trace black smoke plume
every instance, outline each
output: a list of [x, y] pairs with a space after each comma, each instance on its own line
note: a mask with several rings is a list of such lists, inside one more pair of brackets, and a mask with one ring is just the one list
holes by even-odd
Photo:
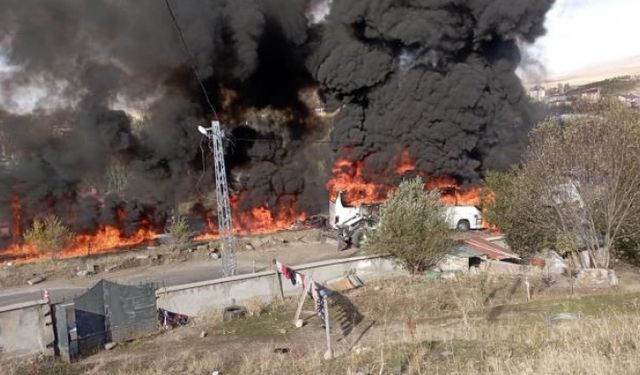
[[[552, 0], [310, 0], [182, 0], [171, 2], [199, 71], [229, 133], [228, 162], [233, 191], [242, 192], [241, 210], [261, 204], [275, 210], [283, 199], [311, 213], [326, 206], [325, 184], [334, 155], [326, 143], [329, 136], [333, 150], [352, 159], [364, 159], [370, 178], [386, 172], [389, 157], [407, 149], [417, 161], [420, 169], [431, 175], [452, 175], [469, 182], [480, 177], [485, 169], [503, 167], [516, 160], [533, 119], [515, 70], [520, 60], [517, 41], [530, 42], [543, 33], [543, 20]], [[3, 0], [0, 10], [0, 56], [4, 55], [9, 69], [0, 70], [0, 136], [4, 160], [0, 172], [0, 222], [11, 221], [11, 200], [19, 196], [25, 222], [42, 213], [56, 213], [77, 232], [93, 232], [99, 224], [116, 223], [131, 231], [142, 219], [159, 226], [180, 204], [200, 199], [212, 191], [211, 173], [201, 174], [211, 161], [201, 158], [201, 137], [194, 128], [212, 119], [163, 1], [153, 0], [95, 0], [82, 2], [71, 0]], [[339, 110], [334, 124], [318, 114], [317, 89], [328, 111]]]
[[516, 161], [525, 144], [534, 114], [515, 71], [521, 60], [518, 41], [531, 42], [544, 33], [544, 16], [552, 4], [553, 0], [429, 0], [423, 1], [335, 0], [326, 27], [321, 31], [322, 39], [310, 58], [310, 68], [326, 94], [335, 99], [335, 105], [343, 107], [336, 119], [331, 139], [335, 150], [352, 160], [365, 160], [364, 171], [370, 179], [388, 174], [391, 160], [405, 149], [415, 158], [419, 170], [430, 176], [448, 175], [465, 182], [477, 181], [485, 170], [503, 168]]

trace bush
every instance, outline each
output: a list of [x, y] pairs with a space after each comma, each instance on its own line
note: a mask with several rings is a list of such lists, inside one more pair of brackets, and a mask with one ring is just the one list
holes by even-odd
[[369, 248], [376, 253], [389, 253], [403, 262], [407, 269], [413, 273], [422, 272], [434, 266], [451, 250], [453, 243], [451, 232], [445, 219], [446, 215], [445, 208], [441, 201], [439, 191], [424, 192], [424, 180], [418, 177], [412, 180], [402, 182], [392, 197], [381, 208], [379, 228], [370, 232]]
[[190, 229], [190, 227], [185, 218], [181, 216], [175, 216], [170, 219], [168, 228], [168, 232], [172, 237], [172, 245], [177, 246], [182, 245], [188, 242], [191, 238], [193, 234]]
[[53, 215], [49, 215], [41, 219], [35, 219], [33, 222], [32, 227], [25, 232], [23, 238], [24, 236], [25, 243], [35, 247], [38, 251], [50, 253], [51, 259], [54, 259], [56, 254], [72, 239], [72, 233], [67, 227], [63, 225], [59, 218]]

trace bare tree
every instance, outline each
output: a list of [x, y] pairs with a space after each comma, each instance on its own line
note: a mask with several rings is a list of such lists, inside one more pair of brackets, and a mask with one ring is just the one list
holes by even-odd
[[47, 252], [50, 254], [51, 259], [55, 259], [56, 254], [72, 239], [72, 234], [68, 228], [62, 224], [59, 218], [53, 215], [49, 215], [41, 219], [35, 219], [33, 222], [32, 227], [25, 232], [23, 237], [26, 243], [35, 247], [38, 251]]
[[415, 273], [423, 271], [435, 265], [451, 250], [453, 243], [450, 230], [446, 221], [446, 211], [440, 199], [440, 193], [436, 191], [424, 192], [424, 181], [418, 177], [416, 179], [402, 182], [392, 197], [381, 207], [379, 227], [371, 232], [368, 247], [377, 253], [389, 253], [402, 261], [410, 272]]
[[[511, 173], [506, 187], [499, 188], [505, 195], [496, 194], [495, 202], [487, 215], [500, 226], [502, 220], [508, 237], [510, 231], [523, 233], [527, 228], [540, 239], [551, 242], [560, 251], [573, 254], [580, 252], [589, 256], [580, 258], [583, 267], [608, 267], [614, 243], [623, 236], [638, 235], [640, 227], [640, 114], [611, 100], [605, 100], [597, 104], [582, 108], [582, 114], [561, 120], [551, 119], [537, 126], [531, 134], [530, 143], [521, 167]], [[494, 184], [499, 179], [494, 175]]]

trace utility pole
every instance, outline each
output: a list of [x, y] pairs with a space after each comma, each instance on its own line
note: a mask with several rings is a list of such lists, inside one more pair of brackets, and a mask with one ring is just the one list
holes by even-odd
[[210, 147], [213, 153], [214, 159], [214, 169], [216, 188], [217, 207], [218, 219], [219, 233], [222, 250], [222, 255], [223, 271], [225, 276], [232, 276], [237, 274], [237, 264], [235, 256], [235, 239], [233, 233], [231, 208], [230, 204], [224, 157], [224, 152], [222, 140], [224, 135], [221, 129], [219, 121], [212, 121], [212, 125], [210, 128], [198, 127], [199, 132], [206, 136], [210, 142]]

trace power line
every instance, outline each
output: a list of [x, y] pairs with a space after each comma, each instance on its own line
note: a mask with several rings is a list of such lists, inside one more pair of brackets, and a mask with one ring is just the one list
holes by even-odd
[[215, 119], [218, 120], [217, 113], [211, 101], [198, 71], [194, 56], [190, 50], [187, 44], [182, 30], [177, 20], [174, 12], [172, 8], [169, 0], [164, 0], [175, 27], [177, 31], [183, 47], [186, 54], [189, 60], [191, 67], [201, 89], [205, 97], [207, 103], [211, 110], [213, 114]]

